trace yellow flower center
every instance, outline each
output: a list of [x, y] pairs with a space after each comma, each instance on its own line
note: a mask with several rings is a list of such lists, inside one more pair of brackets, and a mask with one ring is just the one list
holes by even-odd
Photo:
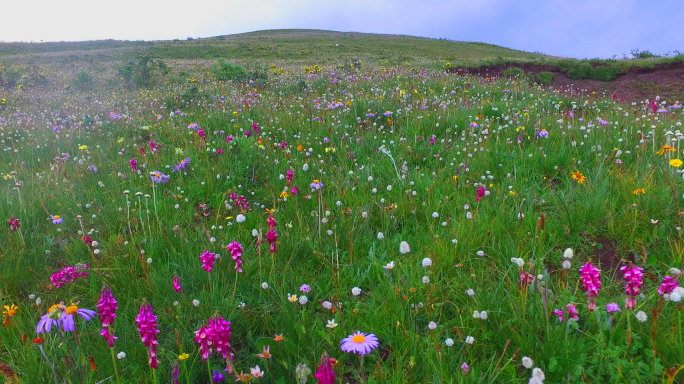
[[54, 310], [60, 306], [59, 304], [54, 304], [56, 305], [51, 306], [48, 311], [48, 313], [50, 313], [54, 311]]
[[65, 311], [67, 315], [73, 315], [78, 309], [78, 307], [74, 305], [73, 305], [66, 307]]
[[360, 334], [353, 336], [352, 341], [356, 343], [363, 343], [365, 340], [366, 339], [364, 335]]
[[52, 217], [55, 219], [60, 219], [60, 216], [56, 215]]

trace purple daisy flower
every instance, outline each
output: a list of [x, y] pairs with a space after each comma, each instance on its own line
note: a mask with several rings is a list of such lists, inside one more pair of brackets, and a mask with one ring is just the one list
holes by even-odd
[[298, 289], [302, 292], [309, 293], [311, 291], [311, 287], [307, 284], [304, 284]]
[[388, 117], [392, 116], [393, 112], [389, 111], [387, 111], [382, 114], [387, 117]]
[[180, 162], [178, 165], [174, 166], [173, 171], [173, 172], [177, 171], [184, 170], [186, 169], [187, 165], [190, 161], [190, 158], [188, 157]]
[[151, 177], [151, 180], [155, 183], [168, 183], [169, 179], [169, 177], [158, 171], [155, 171], [150, 173]]
[[377, 337], [373, 334], [367, 334], [357, 331], [357, 332], [341, 340], [341, 348], [343, 352], [350, 353], [357, 353], [362, 356], [370, 352], [374, 349], [378, 348], [379, 345]]
[[[60, 304], [52, 307], [47, 314], [43, 315], [40, 320], [36, 329], [36, 333], [49, 333], [52, 325], [61, 326], [65, 332], [75, 332], [75, 326], [74, 315], [77, 314], [87, 321], [88, 321], [96, 315], [95, 311], [78, 307], [72, 304], [71, 306], [65, 307]], [[57, 315], [57, 311], [61, 312], [58, 319], [54, 320]]]
[[52, 220], [53, 225], [58, 225], [63, 223], [63, 220], [60, 216], [56, 215], [51, 215], [50, 218], [50, 220]]

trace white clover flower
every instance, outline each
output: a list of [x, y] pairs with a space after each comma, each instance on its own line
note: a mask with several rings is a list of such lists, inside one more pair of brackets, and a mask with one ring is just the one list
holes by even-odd
[[119, 359], [120, 360], [125, 358], [126, 357], [126, 353], [122, 351], [117, 354], [117, 359]]
[[640, 311], [636, 313], [635, 316], [638, 321], [643, 323], [647, 321], [648, 319], [648, 318], [645, 312], [641, 311]]
[[475, 291], [472, 289], [467, 289], [466, 292], [468, 295], [469, 296], [473, 296], [475, 295]]
[[545, 381], [545, 376], [543, 372], [540, 368], [534, 368], [532, 372], [533, 377], [535, 377], [543, 381], [544, 379]]
[[485, 255], [484, 251], [480, 250], [479, 249], [476, 253], [477, 256], [482, 257]]
[[148, 264], [152, 264], [153, 260], [152, 258], [148, 258], [147, 261]]
[[387, 191], [391, 191], [392, 189], [392, 185], [388, 185], [387, 187]]
[[257, 229], [253, 229], [252, 231], [252, 235], [253, 237], [257, 237], [259, 233]]
[[469, 220], [472, 219], [472, 214], [469, 210], [466, 214], [466, 218]]
[[401, 254], [405, 254], [410, 252], [410, 248], [409, 244], [405, 241], [402, 241], [400, 244], [400, 249], [399, 249]]
[[566, 248], [563, 254], [563, 258], [568, 259], [570, 259], [574, 257], [574, 253], [572, 249], [570, 248]]
[[431, 259], [429, 258], [424, 258], [421, 263], [424, 268], [430, 267], [433, 264]]
[[360, 295], [362, 291], [361, 288], [357, 287], [353, 287], [355, 288], [352, 288], [352, 293], [354, 296], [358, 296]]
[[454, 340], [450, 338], [447, 338], [445, 341], [445, 345], [448, 347], [452, 347], [454, 344]]
[[473, 315], [472, 315], [474, 319], [480, 319], [481, 317], [481, 316], [480, 312], [475, 310], [474, 312], [473, 310]]
[[245, 221], [246, 219], [244, 215], [242, 214], [238, 214], [236, 217], [236, 222], [241, 223]]
[[267, 282], [263, 282], [261, 285], [262, 289], [266, 290], [267, 288], [268, 290], [269, 286]]
[[383, 240], [384, 238], [384, 234], [382, 232], [378, 232], [377, 237], [378, 240]]
[[430, 282], [430, 278], [428, 276], [424, 276], [422, 279], [422, 282], [425, 284], [429, 284]]
[[488, 315], [486, 311], [481, 311], [480, 314], [480, 319], [485, 320], [489, 319], [488, 318]]
[[430, 321], [428, 325], [428, 328], [431, 330], [433, 330], [437, 328], [437, 324], [433, 321]]
[[526, 356], [522, 358], [522, 362], [523, 366], [527, 369], [531, 369], [533, 366], [533, 360], [529, 357]]
[[439, 218], [439, 213], [437, 212], [433, 212], [432, 214], [432, 218]]
[[473, 344], [475, 340], [474, 337], [470, 336], [467, 336], [465, 340], [465, 344], [466, 343], [470, 345], [472, 345]]

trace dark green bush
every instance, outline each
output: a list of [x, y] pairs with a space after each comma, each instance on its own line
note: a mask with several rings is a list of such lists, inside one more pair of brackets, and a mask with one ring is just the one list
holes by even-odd
[[618, 76], [622, 73], [622, 69], [616, 66], [612, 65], [607, 65], [593, 69], [589, 76], [591, 79], [603, 81], [610, 81]]
[[88, 89], [92, 88], [93, 84], [93, 79], [91, 75], [87, 72], [85, 71], [80, 71], [78, 72], [77, 72], [76, 76], [73, 82], [73, 86], [78, 89]]
[[542, 72], [537, 75], [537, 81], [542, 84], [547, 85], [551, 84], [551, 83], [553, 79], [553, 73], [551, 72]]
[[152, 58], [150, 54], [136, 52], [134, 56], [125, 61], [117, 67], [117, 75], [122, 78], [127, 86], [146, 87], [153, 85], [155, 78], [160, 75], [167, 75], [170, 69], [162, 60]]
[[586, 63], [576, 64], [569, 69], [567, 73], [567, 76], [575, 80], [579, 80], [589, 78], [593, 70], [590, 64], [585, 62]]
[[235, 81], [245, 81], [247, 78], [247, 72], [242, 66], [236, 65], [221, 60], [212, 65], [211, 71], [217, 80], [224, 81], [228, 80]]
[[503, 75], [506, 77], [522, 77], [523, 75], [523, 71], [519, 68], [511, 68], [504, 70]]

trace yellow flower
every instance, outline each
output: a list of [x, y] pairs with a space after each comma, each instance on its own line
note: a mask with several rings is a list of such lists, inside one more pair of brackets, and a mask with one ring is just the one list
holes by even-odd
[[572, 179], [576, 180], [578, 184], [579, 184], [583, 183], [586, 179], [586, 177], [577, 171], [571, 175]]
[[16, 305], [13, 304], [9, 306], [4, 306], [5, 310], [4, 312], [3, 310], [3, 314], [10, 318], [16, 315], [18, 308]]
[[124, 140], [123, 136], [122, 138], [121, 136], [117, 141], [117, 143], [122, 143]]
[[663, 145], [660, 150], [656, 152], [656, 154], [661, 155], [662, 155], [667, 152], [676, 152], [676, 149], [671, 146], [667, 145]]
[[673, 159], [669, 161], [669, 164], [674, 167], [678, 168], [678, 167], [682, 166], [683, 163], [682, 160], [678, 159]]
[[189, 354], [185, 353], [182, 354], [178, 356], [179, 360], [185, 360], [189, 358]]
[[515, 195], [515, 192], [511, 190], [510, 189], [509, 193], [511, 196]]
[[284, 191], [280, 193], [280, 197], [282, 197], [287, 198], [289, 194], [288, 193], [287, 191]]
[[289, 301], [294, 303], [295, 301], [296, 303], [298, 299], [296, 295], [292, 295], [288, 294], [288, 299]]
[[637, 189], [633, 191], [632, 190], [632, 194], [636, 195], [641, 194], [645, 194], [645, 189], [641, 188], [642, 189]]
[[78, 149], [81, 150], [86, 150], [88, 149], [87, 145], [79, 145]]

